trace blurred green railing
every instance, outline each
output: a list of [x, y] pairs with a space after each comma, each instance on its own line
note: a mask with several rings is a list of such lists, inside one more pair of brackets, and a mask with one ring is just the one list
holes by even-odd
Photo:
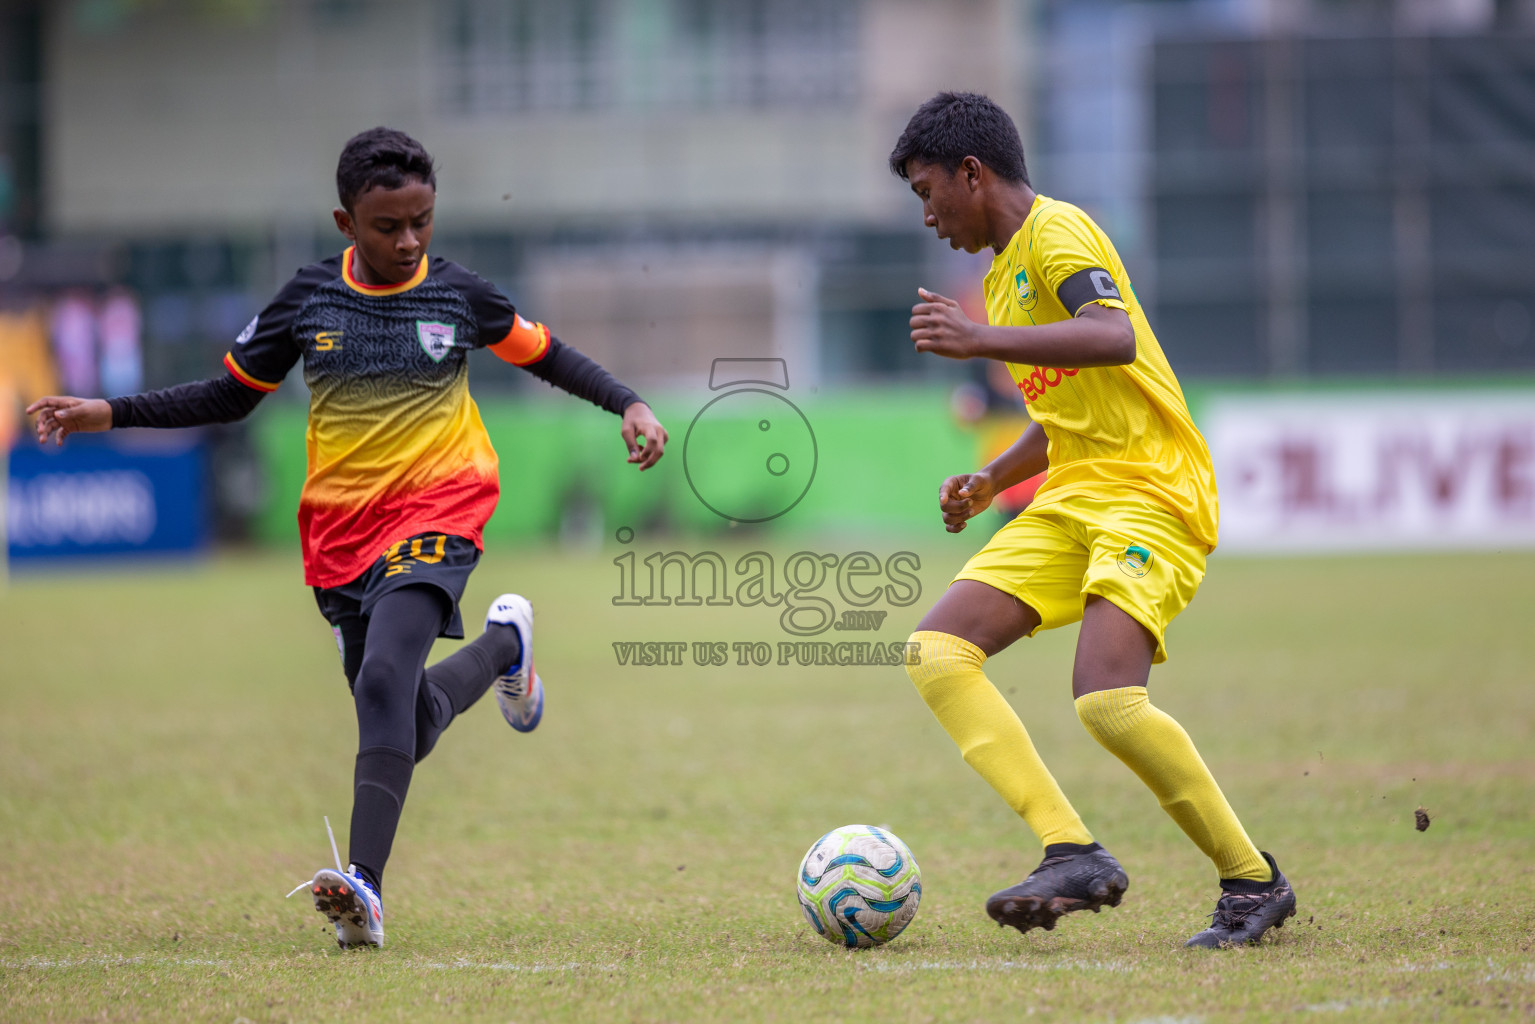
[[[893, 534], [937, 528], [936, 489], [945, 475], [975, 468], [977, 439], [951, 416], [947, 387], [789, 395], [815, 433], [816, 467], [810, 488], [791, 510], [767, 523], [734, 527], [699, 501], [684, 472], [683, 447], [689, 425], [716, 393], [657, 398], [653, 405], [672, 436], [665, 459], [643, 475], [626, 462], [617, 418], [578, 401], [555, 396], [515, 399], [489, 398], [479, 403], [481, 413], [501, 461], [502, 498], [485, 534], [495, 540], [530, 540], [577, 528], [611, 535], [621, 527], [674, 530], [702, 534], [757, 529], [852, 536]], [[296, 538], [295, 513], [305, 470], [305, 408], [273, 403], [255, 416], [251, 427], [271, 485], [267, 504], [257, 522], [257, 536], [266, 541]], [[712, 493], [749, 495], [763, 475], [759, 458], [743, 458], [739, 461], [710, 463], [708, 487]]]

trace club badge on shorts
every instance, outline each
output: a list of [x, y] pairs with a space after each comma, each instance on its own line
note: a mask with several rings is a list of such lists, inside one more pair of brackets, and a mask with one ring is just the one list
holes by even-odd
[[1154, 560], [1154, 554], [1144, 546], [1132, 543], [1116, 556], [1116, 563], [1121, 571], [1132, 578], [1140, 578], [1146, 575], [1149, 571]]

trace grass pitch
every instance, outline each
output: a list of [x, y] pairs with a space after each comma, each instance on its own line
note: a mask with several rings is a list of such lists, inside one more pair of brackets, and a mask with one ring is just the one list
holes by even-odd
[[[531, 594], [539, 608], [538, 663], [550, 689], [544, 725], [529, 737], [511, 733], [488, 700], [455, 724], [417, 774], [386, 881], [387, 948], [341, 954], [306, 899], [281, 895], [330, 859], [320, 816], [330, 814], [344, 848], [356, 727], [330, 635], [303, 586], [295, 555], [224, 556], [203, 565], [12, 578], [0, 608], [0, 1019], [113, 1021], [890, 1019], [1095, 1021], [1464, 1020], [1535, 1018], [1535, 630], [1530, 627], [1535, 554], [1243, 561], [1217, 555], [1201, 595], [1170, 633], [1171, 661], [1152, 673], [1153, 698], [1188, 728], [1260, 847], [1274, 851], [1299, 893], [1299, 915], [1262, 948], [1213, 953], [1180, 948], [1214, 906], [1213, 873], [1137, 780], [1080, 730], [1069, 697], [1073, 629], [1022, 642], [989, 665], [1084, 818], [1129, 870], [1132, 885], [1120, 909], [1066, 918], [1054, 933], [999, 931], [983, 914], [984, 895], [1027, 874], [1040, 855], [1029, 834], [959, 758], [898, 668], [619, 667], [611, 644], [630, 640], [785, 640], [774, 616], [759, 608], [615, 608], [617, 552], [491, 552], [464, 601], [471, 632], [489, 598], [508, 588]], [[911, 846], [924, 871], [924, 904], [907, 933], [881, 950], [846, 952], [809, 933], [793, 900], [792, 874], [806, 847], [827, 828], [854, 822], [889, 825]], [[901, 641], [975, 540], [923, 549], [923, 598], [862, 638]], [[1433, 819], [1426, 833], [1413, 828], [1418, 806]]]

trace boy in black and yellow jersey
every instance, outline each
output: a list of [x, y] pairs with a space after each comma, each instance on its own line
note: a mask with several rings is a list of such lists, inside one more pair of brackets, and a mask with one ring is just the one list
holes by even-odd
[[468, 355], [482, 347], [547, 382], [619, 416], [629, 461], [645, 471], [662, 456], [668, 435], [643, 401], [599, 365], [520, 315], [503, 293], [465, 268], [427, 253], [433, 234], [436, 188], [434, 161], [420, 143], [399, 131], [376, 127], [347, 141], [337, 165], [336, 227], [351, 244], [339, 254], [301, 269], [235, 340], [216, 378], [104, 401], [56, 395], [33, 402], [39, 441], [122, 427], [182, 427], [242, 419], [300, 363], [309, 393], [307, 474], [298, 509], [305, 577], [333, 633], [355, 704], [356, 730], [337, 722], [335, 745], [356, 748], [349, 867], [323, 868], [304, 882], [344, 948], [383, 944], [382, 880], [416, 764], [428, 755], [448, 725], [491, 689], [509, 725], [522, 733], [536, 728], [543, 711], [543, 686], [533, 664], [533, 606], [520, 595], [506, 593], [490, 604], [482, 636], [428, 668], [424, 665], [436, 637], [464, 637], [459, 601], [481, 551], [483, 529], [500, 497], [498, 458], [468, 388]]
[[1147, 700], [1148, 669], [1166, 658], [1164, 630], [1194, 595], [1217, 539], [1216, 487], [1210, 455], [1111, 242], [1082, 210], [1032, 191], [1017, 130], [1007, 114], [982, 95], [944, 92], [918, 108], [890, 156], [890, 165], [922, 201], [924, 222], [955, 249], [995, 252], [985, 284], [988, 325], [973, 324], [953, 300], [922, 289], [910, 321], [915, 349], [955, 359], [990, 358], [1006, 362], [1034, 420], [1012, 447], [978, 472], [950, 477], [940, 486], [939, 503], [947, 530], [958, 533], [1006, 487], [1047, 470], [1033, 502], [970, 560], [911, 636], [921, 658], [907, 668], [922, 697], [969, 762], [1027, 823], [1045, 846], [1045, 859], [1025, 881], [991, 896], [986, 910], [1002, 925], [1051, 928], [1064, 913], [1117, 905], [1129, 882], [1123, 869], [1089, 832], [1036, 752], [1021, 721], [981, 670], [984, 660], [1035, 631], [1082, 621], [1072, 680], [1076, 711], [1089, 733], [1137, 773], [1184, 832], [1214, 862], [1222, 890], [1211, 926], [1190, 939], [1188, 945], [1214, 947], [1254, 942], [1295, 913], [1295, 895], [1271, 856], [1256, 850], [1183, 728]]

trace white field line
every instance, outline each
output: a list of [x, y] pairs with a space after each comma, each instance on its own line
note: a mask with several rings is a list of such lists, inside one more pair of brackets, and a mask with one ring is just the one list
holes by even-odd
[[[216, 959], [149, 955], [107, 955], [74, 957], [31, 957], [13, 960], [0, 960], [0, 971], [63, 970], [85, 967], [123, 968], [132, 967], [158, 967], [162, 966], [228, 968], [254, 965], [253, 961], [237, 961], [225, 958]], [[551, 963], [480, 962], [463, 959], [448, 963], [429, 962], [401, 965], [428, 970], [492, 970], [536, 973], [586, 970], [612, 973], [624, 969], [623, 964]]]
[[119, 967], [173, 965], [178, 966], [229, 967], [240, 966], [236, 962], [228, 959], [209, 959], [205, 958], [109, 955], [104, 956], [70, 957], [55, 958], [49, 957], [31, 957], [19, 960], [0, 961], [0, 970], [53, 970], [92, 966]]
[[1535, 964], [1525, 966], [1522, 972], [1517, 968], [1495, 969], [1481, 978], [1482, 982], [1491, 982], [1500, 981], [1522, 983], [1530, 983], [1535, 982]]
[[1351, 1010], [1367, 1008], [1380, 1008], [1399, 1002], [1388, 997], [1381, 997], [1373, 999], [1351, 1000], [1338, 1000], [1306, 1005], [1300, 1008], [1305, 1012], [1345, 1012]]
[[862, 970], [899, 973], [930, 970], [937, 971], [976, 971], [981, 972], [1026, 971], [1046, 972], [1062, 970], [1070, 970], [1100, 973], [1132, 973], [1137, 969], [1129, 963], [1118, 961], [1085, 961], [1072, 959], [1051, 962], [987, 961], [976, 960], [964, 961], [875, 962], [859, 966]]
[[1535, 982], [1535, 962], [1513, 963], [1502, 965], [1489, 958], [1484, 964], [1441, 961], [1419, 964], [1407, 963], [1390, 969], [1390, 973], [1411, 973], [1437, 971], [1474, 970], [1484, 967], [1488, 971], [1479, 978], [1483, 982], [1505, 981], [1524, 983]]
[[429, 970], [491, 970], [536, 973], [550, 972], [593, 971], [611, 972], [623, 970], [624, 966], [620, 964], [589, 964], [576, 962], [554, 963], [481, 962], [462, 959], [449, 963], [423, 963], [416, 966]]
[[[887, 973], [906, 973], [920, 971], [968, 971], [987, 972], [1020, 971], [1047, 972], [1061, 970], [1103, 973], [1131, 973], [1136, 969], [1125, 962], [1068, 960], [1052, 962], [973, 961], [924, 961], [909, 963], [878, 962], [859, 965], [857, 969]], [[0, 960], [0, 970], [64, 970], [82, 967], [147, 967], [168, 966], [224, 968], [253, 965], [253, 961], [146, 955], [108, 955], [73, 957], [32, 957], [15, 960]], [[619, 963], [596, 964], [575, 962], [550, 963], [542, 962], [523, 963], [500, 961], [485, 962], [462, 959], [450, 962], [427, 962], [410, 965], [422, 970], [491, 970], [535, 973], [585, 971], [612, 972], [626, 970], [626, 965]]]
[[1390, 968], [1390, 973], [1410, 973], [1451, 970], [1459, 968], [1465, 968], [1469, 966], [1464, 964], [1459, 965], [1446, 961], [1437, 961], [1432, 963], [1405, 963], [1399, 966]]

